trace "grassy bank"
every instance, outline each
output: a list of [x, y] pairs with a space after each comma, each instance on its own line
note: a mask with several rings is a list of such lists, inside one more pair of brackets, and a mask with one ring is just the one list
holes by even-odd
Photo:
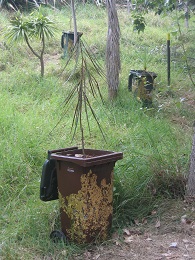
[[[132, 28], [132, 16], [127, 14], [126, 10], [120, 9], [119, 16], [121, 31], [121, 63], [120, 86], [117, 100], [112, 105], [107, 98], [107, 86], [102, 82], [101, 89], [105, 102], [93, 101], [94, 108], [107, 137], [105, 143], [95, 123], [91, 118], [91, 133], [86, 132], [86, 147], [119, 151], [124, 152], [124, 159], [118, 162], [115, 169], [113, 229], [119, 228], [126, 224], [132, 224], [137, 219], [147, 216], [156, 205], [165, 198], [175, 198], [183, 196], [184, 179], [188, 170], [189, 157], [191, 150], [192, 126], [195, 116], [195, 90], [188, 76], [181, 46], [181, 40], [185, 41], [188, 58], [193, 57], [195, 34], [195, 24], [191, 22], [189, 31], [184, 26], [184, 22], [180, 22], [184, 36], [171, 37], [172, 51], [171, 78], [171, 88], [167, 89], [166, 62], [166, 36], [168, 32], [177, 30], [174, 14], [165, 17], [155, 16], [152, 12], [146, 16], [147, 26], [145, 32], [138, 35]], [[48, 239], [51, 231], [60, 227], [58, 201], [43, 203], [39, 198], [39, 189], [42, 166], [47, 155], [47, 150], [81, 144], [79, 132], [72, 143], [70, 136], [70, 127], [72, 123], [72, 109], [62, 118], [64, 109], [63, 102], [75, 81], [66, 82], [67, 71], [63, 71], [66, 60], [61, 58], [63, 52], [60, 46], [61, 31], [72, 29], [70, 25], [70, 9], [55, 11], [48, 9], [43, 11], [55, 20], [58, 30], [54, 38], [47, 43], [45, 59], [46, 65], [45, 78], [40, 78], [40, 72], [39, 63], [23, 43], [16, 45], [8, 45], [0, 34], [0, 137], [0, 207], [1, 211], [0, 222], [1, 230], [0, 255], [2, 259], [65, 259], [82, 248], [75, 245], [54, 244]], [[87, 43], [100, 62], [104, 67], [105, 59], [107, 24], [106, 10], [90, 5], [77, 7], [78, 30], [84, 33], [82, 37]], [[143, 69], [143, 60], [147, 52], [147, 70], [157, 72], [156, 87], [154, 94], [154, 109], [143, 109], [141, 105], [128, 90], [128, 77], [131, 69]], [[1, 10], [0, 19], [0, 29], [5, 32], [11, 14]], [[190, 59], [191, 73], [195, 73], [194, 59]]]

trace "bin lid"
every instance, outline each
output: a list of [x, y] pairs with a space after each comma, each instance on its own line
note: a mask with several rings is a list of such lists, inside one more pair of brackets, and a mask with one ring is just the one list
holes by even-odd
[[84, 157], [82, 155], [82, 149], [74, 149], [76, 150], [71, 150], [64, 152], [60, 152], [52, 153], [51, 155], [51, 159], [54, 159], [58, 161], [65, 161], [72, 162], [81, 166], [86, 167], [92, 166], [94, 165], [98, 165], [111, 162], [115, 162], [123, 158], [123, 153], [121, 152], [117, 152], [101, 150], [89, 149], [85, 149], [85, 154], [88, 156]]
[[[74, 32], [72, 31], [63, 31], [62, 34], [65, 35], [70, 35], [74, 36]], [[82, 32], [77, 32], [77, 34], [80, 38], [83, 34]]]
[[157, 74], [153, 72], [151, 72], [144, 70], [132, 70], [131, 69], [130, 74], [132, 74], [138, 77], [149, 77], [156, 78], [157, 76]]

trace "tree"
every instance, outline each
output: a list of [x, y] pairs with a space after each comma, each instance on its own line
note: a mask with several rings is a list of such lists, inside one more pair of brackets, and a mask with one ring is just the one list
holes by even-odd
[[[108, 23], [107, 43], [106, 56], [107, 77], [108, 85], [108, 91], [110, 100], [113, 100], [117, 95], [119, 83], [120, 59], [120, 48], [119, 50], [120, 44], [119, 45], [120, 37], [120, 31], [118, 18], [116, 8], [116, 1], [114, 0], [107, 0]], [[75, 11], [75, 7], [74, 0], [71, 0], [71, 6], [74, 24], [74, 46], [77, 42], [77, 27]]]
[[190, 200], [195, 200], [195, 121], [193, 126], [194, 128], [194, 133], [192, 146], [192, 150], [190, 160], [190, 164], [189, 175], [187, 185], [186, 195], [186, 199], [192, 201]]
[[[31, 51], [40, 61], [41, 71], [41, 76], [44, 76], [44, 59], [43, 59], [45, 48], [45, 43], [46, 39], [48, 39], [54, 36], [55, 26], [54, 27], [54, 22], [52, 21], [47, 17], [43, 15], [39, 9], [38, 13], [37, 10], [27, 17], [24, 17], [22, 14], [18, 13], [17, 14], [10, 22], [10, 26], [6, 35], [8, 42], [19, 42], [20, 40], [24, 40]], [[40, 40], [41, 48], [40, 53], [33, 48], [32, 44], [32, 39], [36, 39]]]
[[108, 83], [108, 91], [110, 100], [112, 100], [117, 96], [119, 84], [120, 61], [120, 42], [119, 44], [120, 38], [120, 31], [118, 18], [116, 8], [116, 1], [114, 0], [107, 0], [108, 23], [107, 41], [106, 56], [107, 79]]
[[77, 23], [75, 9], [75, 5], [74, 0], [71, 0], [71, 6], [73, 19], [74, 27], [74, 47], [76, 45], [77, 41]]
[[[91, 131], [90, 124], [91, 120], [89, 117], [90, 113], [97, 124], [102, 135], [105, 141], [104, 132], [100, 124], [93, 107], [91, 100], [92, 98], [96, 99], [99, 97], [103, 103], [102, 95], [100, 90], [100, 86], [94, 74], [98, 75], [104, 79], [105, 79], [105, 73], [99, 65], [94, 55], [88, 47], [83, 41], [79, 39], [79, 36], [77, 32], [77, 22], [75, 8], [75, 1], [71, 0], [71, 7], [73, 19], [74, 27], [74, 47], [72, 50], [64, 68], [64, 69], [68, 70], [69, 65], [73, 59], [75, 63], [75, 69], [78, 68], [78, 73], [75, 79], [75, 84], [69, 93], [64, 101], [64, 108], [65, 106], [64, 116], [68, 110], [69, 112], [69, 105], [72, 105], [72, 101], [76, 99], [77, 101], [75, 107], [73, 111], [73, 117], [71, 130], [72, 134], [72, 140], [74, 139], [77, 129], [79, 128], [81, 135], [82, 153], [84, 157], [86, 156], [85, 151], [85, 131], [87, 127], [90, 133]], [[71, 78], [75, 70], [69, 75], [67, 81]], [[74, 60], [73, 57], [78, 57]]]

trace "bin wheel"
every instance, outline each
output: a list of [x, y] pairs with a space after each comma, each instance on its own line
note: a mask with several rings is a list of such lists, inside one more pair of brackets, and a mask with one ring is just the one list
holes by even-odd
[[62, 231], [58, 230], [53, 230], [55, 231], [52, 231], [50, 235], [50, 239], [55, 243], [62, 241], [66, 242], [67, 240], [65, 235]]

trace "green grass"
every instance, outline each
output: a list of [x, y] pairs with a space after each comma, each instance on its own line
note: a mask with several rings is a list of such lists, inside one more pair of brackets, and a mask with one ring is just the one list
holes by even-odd
[[[99, 120], [106, 133], [106, 143], [102, 138], [97, 126], [91, 116], [91, 133], [86, 132], [86, 147], [118, 151], [123, 151], [124, 159], [117, 162], [115, 169], [114, 188], [114, 206], [113, 229], [119, 228], [145, 216], [164, 198], [182, 197], [184, 190], [183, 179], [187, 175], [189, 158], [191, 150], [192, 126], [195, 116], [193, 104], [195, 92], [186, 70], [180, 45], [181, 37], [171, 37], [172, 51], [171, 78], [171, 89], [167, 90], [166, 61], [166, 34], [176, 28], [173, 16], [162, 17], [149, 13], [146, 17], [147, 25], [146, 32], [138, 34], [132, 30], [132, 18], [123, 10], [119, 10], [119, 16], [121, 31], [121, 66], [119, 95], [116, 101], [112, 104], [108, 101], [107, 87], [103, 82], [101, 87], [105, 102], [101, 104], [98, 100], [92, 101]], [[2, 34], [0, 38], [0, 148], [0, 208], [1, 212], [0, 221], [1, 230], [0, 251], [0, 259], [46, 259], [46, 257], [54, 259], [68, 259], [72, 253], [79, 253], [83, 248], [76, 245], [53, 244], [49, 238], [50, 232], [55, 229], [60, 229], [58, 200], [46, 203], [39, 200], [39, 189], [42, 166], [47, 155], [47, 150], [81, 144], [79, 131], [76, 135], [75, 141], [71, 142], [70, 131], [72, 120], [72, 106], [63, 118], [63, 103], [74, 81], [65, 82], [67, 71], [63, 71], [65, 60], [60, 58], [63, 53], [60, 47], [61, 31], [70, 29], [70, 10], [66, 9], [55, 11], [47, 8], [43, 10], [52, 18], [55, 19], [58, 30], [54, 39], [47, 43], [45, 59], [46, 60], [45, 77], [41, 80], [40, 75], [39, 63], [23, 43], [11, 46], [6, 44]], [[106, 10], [92, 5], [77, 6], [78, 30], [84, 33], [82, 37], [94, 52], [100, 63], [104, 66], [105, 58], [107, 27]], [[143, 69], [143, 53], [146, 48], [148, 54], [148, 70], [158, 73], [154, 95], [154, 108], [147, 110], [142, 108], [141, 104], [137, 102], [127, 88], [130, 69]], [[194, 23], [191, 22], [189, 32], [181, 23], [188, 55], [192, 58], [194, 50]], [[0, 21], [1, 30], [6, 30], [10, 14], [1, 10]], [[191, 71], [194, 72], [194, 65], [191, 59]]]

